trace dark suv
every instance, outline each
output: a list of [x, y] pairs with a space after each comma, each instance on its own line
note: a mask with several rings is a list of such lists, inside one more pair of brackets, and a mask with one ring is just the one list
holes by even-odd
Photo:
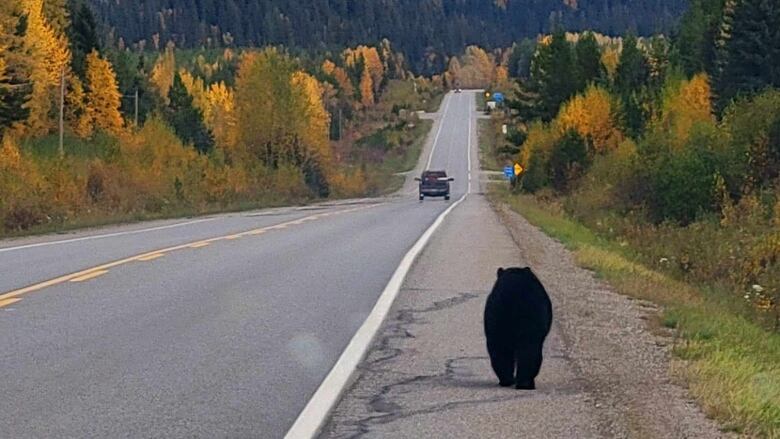
[[445, 200], [450, 200], [450, 182], [455, 180], [451, 177], [448, 177], [445, 171], [437, 171], [429, 170], [423, 172], [422, 176], [414, 179], [419, 182], [419, 199], [423, 201], [425, 196], [434, 197], [441, 197], [443, 196]]

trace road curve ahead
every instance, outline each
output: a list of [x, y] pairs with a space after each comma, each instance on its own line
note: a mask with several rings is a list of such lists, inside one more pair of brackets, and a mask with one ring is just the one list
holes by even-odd
[[0, 437], [16, 438], [69, 437], [283, 437], [372, 309], [405, 254], [445, 209], [469, 191], [470, 165], [473, 161], [474, 95], [466, 92], [446, 96], [419, 167], [444, 168], [455, 177], [452, 201], [435, 200], [417, 201], [413, 181], [408, 181], [403, 190], [391, 197], [180, 220], [114, 227], [63, 235], [0, 242], [0, 357], [4, 378], [0, 383]]

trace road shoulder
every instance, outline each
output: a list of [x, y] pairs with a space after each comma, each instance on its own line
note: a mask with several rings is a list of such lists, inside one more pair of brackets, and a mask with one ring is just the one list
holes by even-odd
[[[326, 438], [379, 437], [720, 437], [725, 436], [670, 377], [668, 343], [664, 337], [650, 332], [645, 322], [656, 311], [653, 305], [618, 295], [593, 277], [592, 273], [577, 267], [566, 249], [514, 213], [497, 207], [497, 214], [482, 195], [473, 194], [454, 211], [419, 258], [405, 282], [399, 296], [355, 378], [321, 434]], [[545, 346], [545, 361], [534, 393], [499, 388], [489, 366], [482, 331], [482, 310], [498, 266], [531, 265], [552, 295], [557, 320]]]
[[546, 437], [601, 437], [608, 426], [601, 418], [585, 385], [567, 357], [564, 340], [558, 328], [554, 327], [546, 345], [545, 364], [534, 393], [499, 388], [488, 363], [482, 331], [482, 311], [485, 300], [494, 280], [497, 267], [524, 264], [524, 257], [483, 196], [471, 195], [454, 211], [423, 252], [406, 280], [398, 298], [353, 383], [334, 412], [322, 435], [329, 438], [368, 437], [511, 437], [542, 434]]

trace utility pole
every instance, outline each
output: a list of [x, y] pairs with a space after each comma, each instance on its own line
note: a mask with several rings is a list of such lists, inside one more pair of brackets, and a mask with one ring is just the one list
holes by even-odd
[[136, 129], [138, 128], [139, 118], [139, 92], [137, 87], [133, 95], [122, 95], [122, 99], [134, 99], [134, 117], [133, 121]]
[[63, 67], [61, 73], [60, 89], [59, 122], [59, 157], [64, 159], [64, 105], [65, 83], [65, 67]]
[[342, 110], [343, 109], [339, 108], [338, 128], [338, 139], [341, 140], [342, 138]]

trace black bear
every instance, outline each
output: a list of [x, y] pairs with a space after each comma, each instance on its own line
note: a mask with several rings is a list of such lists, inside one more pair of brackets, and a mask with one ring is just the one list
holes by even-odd
[[552, 324], [552, 304], [546, 291], [531, 269], [527, 268], [499, 268], [495, 285], [487, 299], [484, 316], [484, 326], [491, 365], [498, 378], [500, 386], [510, 386], [514, 384], [517, 389], [535, 389], [534, 381], [539, 372], [542, 362], [542, 352], [543, 344]]

